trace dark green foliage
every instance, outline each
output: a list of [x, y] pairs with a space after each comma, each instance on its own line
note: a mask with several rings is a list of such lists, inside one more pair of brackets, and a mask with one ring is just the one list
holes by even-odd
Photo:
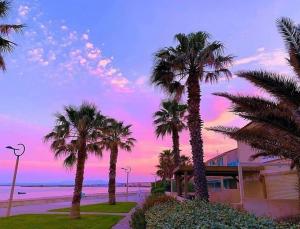
[[[9, 40], [8, 36], [9, 36], [11, 32], [21, 32], [25, 26], [21, 24], [0, 24], [0, 67], [3, 71], [6, 70], [5, 59], [4, 61], [4, 56], [3, 54], [10, 52], [11, 52], [16, 45], [17, 44]], [[2, 19], [8, 15], [8, 11], [10, 10], [10, 1], [2, 0], [0, 0], [0, 18]]]
[[161, 194], [154, 194], [147, 197], [147, 198], [141, 208], [137, 208], [135, 212], [132, 214], [130, 224], [131, 228], [136, 229], [145, 229], [147, 225], [146, 224], [145, 215], [146, 211], [147, 211], [154, 206], [159, 205], [163, 203], [171, 202], [174, 203], [178, 201], [173, 197]]
[[182, 203], [174, 202], [168, 202], [156, 205], [146, 212], [147, 229], [164, 229], [168, 228], [177, 229], [185, 228], [192, 229], [212, 229], [210, 228], [219, 229], [231, 229], [252, 228], [269, 229], [298, 228], [297, 225], [287, 224], [279, 224], [270, 219], [261, 217], [256, 217], [245, 212], [241, 212], [225, 205], [219, 204], [211, 204], [207, 202], [193, 200], [195, 201], [187, 201]]
[[170, 182], [169, 181], [161, 180], [163, 181], [158, 181], [155, 183], [151, 183], [151, 193], [153, 194], [158, 193], [162, 193], [162, 194], [169, 189], [170, 185]]
[[144, 229], [146, 228], [145, 211], [141, 208], [137, 208], [133, 214], [132, 213], [130, 224], [131, 228], [136, 229]]

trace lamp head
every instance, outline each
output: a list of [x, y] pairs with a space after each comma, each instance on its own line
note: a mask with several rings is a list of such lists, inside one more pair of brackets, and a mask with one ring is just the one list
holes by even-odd
[[20, 143], [20, 144], [17, 145], [22, 147], [20, 148], [15, 148], [11, 146], [6, 146], [7, 149], [13, 150], [13, 154], [14, 152], [15, 156], [19, 156], [18, 157], [24, 154], [25, 150], [25, 145]]

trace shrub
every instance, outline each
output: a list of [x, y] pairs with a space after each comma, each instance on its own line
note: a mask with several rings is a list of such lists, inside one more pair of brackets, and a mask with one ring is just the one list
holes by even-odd
[[173, 202], [177, 202], [177, 200], [173, 197], [162, 194], [161, 195], [157, 194], [158, 195], [150, 195], [145, 201], [143, 205], [143, 209], [146, 211], [156, 205], [163, 204], [161, 203]]
[[240, 212], [228, 206], [220, 204], [211, 204], [206, 202], [196, 201], [187, 201], [182, 203], [174, 202], [169, 202], [154, 206], [146, 212], [146, 218], [147, 228], [152, 229], [164, 228], [165, 229], [187, 228], [191, 229], [195, 228], [208, 229], [213, 228], [217, 229], [242, 228], [254, 228], [267, 229], [272, 228], [276, 229], [287, 228], [299, 228], [295, 225], [279, 224], [270, 219], [261, 217], [255, 217], [254, 215], [244, 212]]
[[130, 224], [131, 228], [136, 229], [144, 229], [146, 228], [145, 213], [144, 209], [140, 208], [137, 208], [133, 214], [132, 213]]
[[166, 190], [165, 188], [161, 187], [157, 188], [155, 188], [151, 190], [151, 193], [154, 194], [164, 194]]
[[153, 207], [154, 206], [159, 205], [165, 203], [175, 203], [178, 201], [173, 197], [172, 197], [162, 194], [152, 194], [146, 199], [142, 207], [143, 208], [137, 208], [133, 214], [132, 213], [130, 224], [131, 228], [136, 229], [144, 229], [146, 228], [146, 224], [145, 215], [146, 211]]
[[156, 193], [165, 193], [165, 191], [167, 191], [170, 187], [170, 182], [168, 181], [158, 181], [154, 183], [151, 183], [151, 193], [155, 194]]

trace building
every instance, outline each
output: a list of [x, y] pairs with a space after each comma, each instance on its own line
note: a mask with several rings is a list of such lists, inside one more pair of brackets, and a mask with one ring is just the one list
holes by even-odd
[[[227, 203], [237, 208], [246, 210], [258, 216], [269, 216], [274, 218], [283, 217], [299, 214], [299, 196], [300, 190], [298, 175], [296, 170], [290, 170], [290, 161], [274, 157], [262, 157], [252, 160], [251, 156], [255, 154], [255, 150], [248, 145], [242, 142], [237, 142], [237, 148], [223, 153], [211, 159], [206, 162], [206, 174], [208, 182], [210, 201], [215, 202]], [[193, 167], [185, 167], [179, 168], [174, 173], [184, 175], [184, 184], [193, 176]], [[251, 123], [243, 128], [253, 128]], [[189, 194], [185, 192], [185, 198]]]

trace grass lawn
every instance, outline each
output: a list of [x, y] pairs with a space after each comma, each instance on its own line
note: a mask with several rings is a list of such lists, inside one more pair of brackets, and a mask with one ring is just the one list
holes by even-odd
[[[110, 205], [107, 203], [102, 203], [89, 205], [85, 205], [81, 206], [80, 211], [83, 212], [96, 212], [115, 213], [125, 213], [129, 212], [132, 208], [136, 206], [136, 203], [134, 202], [117, 202], [116, 205]], [[52, 212], [66, 212], [70, 211], [70, 208], [61, 208], [59, 209], [55, 209], [49, 210]]]
[[6, 218], [0, 218], [0, 228], [7, 229], [15, 229], [13, 228], [22, 229], [72, 229], [108, 229], [115, 225], [119, 220], [123, 218], [122, 216], [83, 215], [82, 214], [81, 219], [74, 220], [70, 219], [67, 215], [40, 215], [23, 215], [13, 216]]

